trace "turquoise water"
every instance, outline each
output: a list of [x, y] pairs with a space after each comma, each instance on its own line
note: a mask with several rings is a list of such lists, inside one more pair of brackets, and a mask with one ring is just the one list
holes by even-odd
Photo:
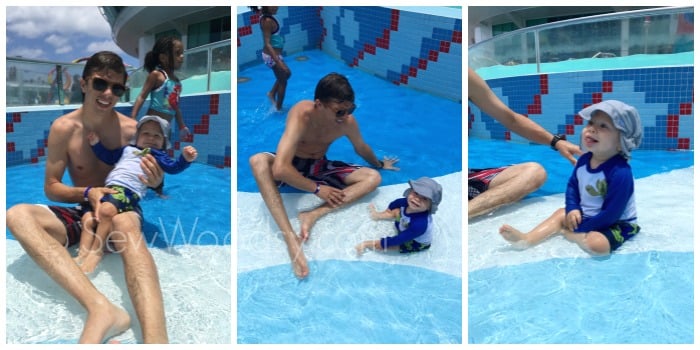
[[498, 233], [498, 228], [506, 222], [522, 230], [529, 230], [564, 204], [563, 191], [573, 168], [568, 162], [547, 147], [500, 141], [469, 139], [469, 166], [477, 168], [532, 161], [541, 163], [549, 173], [545, 186], [519, 203], [500, 208], [494, 214], [471, 220], [468, 225], [469, 245], [469, 340], [471, 344], [517, 343], [536, 344], [686, 344], [694, 342], [694, 305], [693, 152], [647, 151], [633, 151], [631, 163], [635, 179], [635, 195], [641, 233], [607, 258], [591, 258], [572, 243], [559, 236], [553, 237], [532, 248], [523, 251], [512, 248]]
[[[497, 78], [519, 76], [546, 73], [556, 73], [595, 70], [620, 69], [626, 69], [644, 67], [687, 66], [694, 64], [694, 52], [682, 52], [684, 53], [651, 55], [647, 54], [641, 54], [622, 57], [604, 58], [592, 58], [565, 60], [566, 61], [541, 63], [539, 73], [537, 70], [537, 65], [533, 63], [509, 66], [501, 65], [495, 65], [476, 69], [477, 73], [485, 80]], [[478, 63], [478, 58], [470, 58], [470, 65], [473, 64], [471, 60], [475, 60], [474, 64]]]
[[[238, 84], [238, 124], [237, 128], [238, 176], [238, 216], [237, 343], [360, 344], [457, 343], [462, 343], [461, 234], [461, 104], [395, 85], [350, 67], [318, 51], [309, 51], [284, 58], [292, 71], [283, 113], [273, 112], [265, 94], [273, 83], [273, 73], [265, 66], [257, 66], [240, 72], [238, 76], [251, 80]], [[286, 249], [258, 193], [248, 165], [248, 158], [258, 151], [275, 151], [289, 106], [301, 99], [312, 99], [317, 81], [328, 72], [337, 72], [347, 76], [355, 91], [357, 108], [355, 114], [364, 138], [379, 157], [386, 155], [400, 157], [400, 171], [382, 171], [382, 184], [376, 191], [354, 204], [322, 218], [314, 227], [309, 241], [303, 246], [312, 272], [304, 281], [297, 280], [291, 272]], [[354, 245], [371, 236], [378, 238], [392, 233], [391, 222], [373, 222], [367, 215], [367, 207], [370, 202], [382, 207], [403, 194], [407, 180], [428, 175], [441, 181], [445, 194], [435, 219], [439, 229], [430, 250], [416, 254], [406, 255], [368, 252], [359, 259], [354, 252]], [[320, 205], [315, 196], [286, 188], [283, 197], [292, 225], [298, 228], [297, 211]], [[327, 157], [364, 164], [346, 139], [340, 139], [331, 148]]]

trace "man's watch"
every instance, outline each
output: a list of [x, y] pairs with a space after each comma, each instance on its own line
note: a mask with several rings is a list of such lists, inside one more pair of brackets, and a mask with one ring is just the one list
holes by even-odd
[[561, 140], [566, 140], [566, 135], [562, 134], [555, 134], [552, 139], [550, 143], [551, 148], [556, 151], [556, 143]]

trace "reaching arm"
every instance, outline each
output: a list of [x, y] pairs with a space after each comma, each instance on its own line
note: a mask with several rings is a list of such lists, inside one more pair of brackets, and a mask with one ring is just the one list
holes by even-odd
[[353, 146], [355, 152], [360, 156], [368, 163], [374, 167], [389, 170], [399, 170], [399, 168], [394, 167], [394, 164], [400, 160], [397, 158], [391, 158], [385, 157], [381, 162], [375, 154], [371, 147], [365, 142], [360, 132], [356, 119], [352, 115], [348, 117], [347, 124], [348, 131], [347, 131], [346, 135]]
[[[554, 135], [547, 131], [539, 125], [530, 119], [513, 111], [500, 100], [493, 92], [482, 78], [470, 68], [468, 70], [468, 86], [469, 100], [479, 107], [482, 111], [491, 116], [502, 124], [508, 129], [513, 131], [531, 141], [548, 146], [553, 139]], [[555, 144], [557, 151], [574, 165], [576, 161], [573, 155], [580, 155], [582, 152], [579, 147], [565, 140], [561, 140]]]
[[149, 93], [159, 85], [159, 80], [163, 75], [156, 70], [150, 72], [137, 98], [134, 103], [131, 113], [131, 118], [136, 119], [141, 108], [148, 97]]

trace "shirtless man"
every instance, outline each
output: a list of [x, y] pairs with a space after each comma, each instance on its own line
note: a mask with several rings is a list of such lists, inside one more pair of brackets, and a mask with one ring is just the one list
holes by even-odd
[[[108, 149], [126, 145], [136, 132], [136, 121], [115, 111], [114, 107], [123, 93], [127, 76], [122, 59], [114, 53], [102, 51], [95, 54], [86, 63], [80, 83], [84, 96], [84, 103], [80, 108], [58, 118], [52, 123], [49, 134], [44, 187], [47, 197], [53, 201], [86, 205], [90, 202], [96, 213], [100, 197], [112, 191], [103, 187], [106, 176], [112, 167], [100, 162], [91, 149], [86, 136], [91, 132], [95, 132]], [[113, 304], [96, 288], [73, 260], [66, 247], [79, 242], [81, 211], [77, 208], [28, 204], [18, 204], [9, 209], [6, 214], [8, 228], [30, 257], [57, 283], [79, 302], [88, 312], [79, 343], [100, 343], [130, 328], [130, 317], [126, 311]], [[121, 253], [128, 290], [141, 325], [144, 343], [168, 343], [162, 296], [156, 266], [141, 233], [141, 218], [134, 211], [113, 220], [115, 230], [110, 237], [115, 250]], [[147, 177], [141, 180], [151, 186], [157, 186], [162, 180], [163, 174], [152, 155], [147, 155], [141, 163]], [[66, 169], [74, 185], [70, 186], [61, 182]]]
[[[486, 169], [469, 169], [469, 186], [468, 219], [489, 213], [506, 204], [516, 202], [543, 185], [547, 175], [544, 169], [540, 164], [533, 162], [527, 162], [498, 168]], [[508, 129], [536, 143], [549, 145], [572, 163], [576, 163], [574, 156], [583, 154], [579, 147], [565, 140], [562, 135], [553, 135], [532, 120], [513, 111], [500, 100], [487, 85], [485, 81], [469, 67], [468, 72], [468, 90], [469, 100], [484, 112], [498, 121]]]
[[[249, 161], [263, 200], [284, 237], [295, 275], [299, 278], [306, 278], [309, 273], [308, 265], [301, 247], [302, 243], [308, 239], [311, 228], [321, 216], [341, 206], [354, 202], [375, 189], [381, 183], [381, 176], [377, 170], [367, 167], [346, 164], [342, 162], [326, 160], [326, 153], [332, 142], [344, 136], [348, 138], [357, 154], [374, 167], [380, 169], [399, 170], [393, 166], [399, 160], [386, 158], [382, 162], [378, 159], [371, 148], [362, 138], [357, 121], [352, 114], [355, 108], [353, 90], [346, 78], [336, 73], [330, 73], [321, 79], [316, 86], [314, 101], [305, 100], [297, 103], [289, 111], [284, 132], [279, 141], [276, 153], [264, 152], [253, 155]], [[282, 183], [307, 192], [313, 193], [326, 202], [313, 210], [299, 213], [300, 229], [300, 237], [295, 233], [284, 207], [278, 187]]]

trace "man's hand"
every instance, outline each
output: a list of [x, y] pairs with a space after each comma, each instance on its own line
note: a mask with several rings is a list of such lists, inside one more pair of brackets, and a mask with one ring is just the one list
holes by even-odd
[[390, 157], [384, 156], [382, 169], [387, 170], [392, 170], [397, 171], [401, 169], [393, 165], [398, 162], [400, 158], [396, 157]]
[[343, 204], [344, 200], [345, 194], [342, 190], [329, 186], [324, 185], [320, 185], [319, 191], [316, 195], [324, 200], [332, 207], [337, 207]]
[[139, 179], [149, 187], [153, 188], [157, 187], [162, 183], [163, 179], [163, 172], [162, 168], [158, 165], [156, 160], [151, 154], [147, 154], [141, 158], [141, 168], [144, 172], [145, 176], [140, 174]]

